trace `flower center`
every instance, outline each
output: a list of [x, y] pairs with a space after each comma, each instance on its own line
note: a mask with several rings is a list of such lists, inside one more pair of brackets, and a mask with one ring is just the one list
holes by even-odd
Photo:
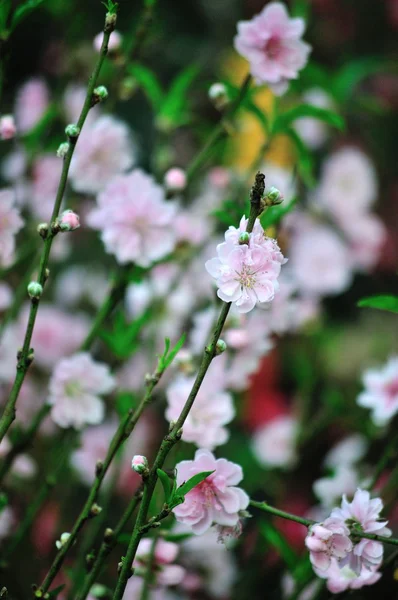
[[254, 287], [256, 283], [256, 274], [250, 270], [250, 269], [247, 265], [243, 265], [242, 271], [239, 273], [237, 273], [238, 277], [237, 278], [239, 282], [242, 286], [250, 289], [254, 288]]
[[69, 381], [65, 386], [65, 391], [68, 397], [76, 397], [80, 395], [81, 391], [81, 386], [79, 382], [77, 381]]
[[267, 41], [264, 46], [264, 51], [268, 58], [273, 59], [277, 59], [279, 54], [280, 54], [281, 48], [280, 38], [277, 36], [271, 36]]
[[203, 500], [204, 505], [208, 508], [213, 507], [217, 510], [221, 510], [222, 506], [218, 501], [215, 489], [212, 482], [205, 480], [197, 486], [200, 490], [202, 494]]
[[388, 399], [390, 403], [394, 402], [397, 398], [398, 394], [398, 379], [397, 379], [385, 385], [385, 391], [388, 397]]

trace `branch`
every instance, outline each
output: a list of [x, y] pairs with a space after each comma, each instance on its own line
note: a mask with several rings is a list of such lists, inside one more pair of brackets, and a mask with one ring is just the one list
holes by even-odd
[[[30, 365], [33, 361], [34, 353], [30, 346], [39, 305], [39, 298], [32, 298], [29, 316], [22, 349], [19, 353], [17, 359], [17, 372], [11, 392], [0, 421], [0, 443], [16, 417], [16, 403], [24, 380]], [[86, 97], [77, 124], [77, 132], [81, 131], [92, 104], [93, 94], [100, 71], [108, 50], [108, 43], [116, 21], [116, 14], [111, 26], [107, 15], [105, 21], [104, 34], [99, 58], [89, 79]], [[63, 167], [51, 217], [51, 224], [55, 222], [59, 214], [67, 182], [70, 165], [78, 137], [70, 137], [68, 150], [64, 158]], [[49, 274], [48, 266], [52, 243], [57, 231], [51, 226], [45, 239], [40, 261], [37, 281], [43, 289]]]
[[[112, 600], [121, 600], [123, 596], [128, 580], [131, 575], [131, 568], [147, 519], [147, 515], [158, 477], [157, 470], [162, 468], [167, 456], [171, 449], [181, 438], [183, 425], [192, 407], [211, 363], [216, 354], [216, 347], [232, 303], [223, 303], [220, 314], [211, 337], [211, 341], [204, 351], [198, 372], [187, 400], [176, 422], [161, 444], [147, 479], [144, 483], [144, 492], [139, 511], [126, 554], [124, 558], [115, 591]], [[257, 193], [259, 192], [264, 181], [264, 175], [257, 173], [251, 196], [251, 209], [248, 222], [247, 231], [251, 232], [260, 210]]]

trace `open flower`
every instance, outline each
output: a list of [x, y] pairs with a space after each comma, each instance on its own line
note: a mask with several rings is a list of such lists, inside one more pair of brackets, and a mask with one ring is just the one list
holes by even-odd
[[15, 249], [15, 236], [24, 224], [19, 211], [15, 206], [13, 192], [9, 189], [4, 189], [0, 191], [0, 266], [9, 266], [12, 262]]
[[184, 503], [174, 508], [174, 513], [178, 521], [189, 526], [195, 534], [201, 535], [210, 528], [213, 523], [220, 525], [233, 527], [239, 523], [239, 511], [244, 510], [248, 505], [249, 499], [246, 493], [240, 488], [236, 486], [244, 477], [240, 466], [225, 459], [216, 459], [210, 451], [200, 449], [196, 452], [194, 460], [180, 462], [177, 466], [177, 485], [181, 484], [196, 474], [205, 471], [214, 471], [212, 474], [186, 494]]
[[102, 239], [108, 252], [114, 254], [119, 263], [123, 264], [133, 261], [140, 266], [147, 267], [156, 261], [164, 257], [173, 250], [175, 243], [175, 235], [172, 224], [175, 213], [175, 204], [165, 202], [164, 190], [154, 182], [152, 178], [140, 169], [136, 169], [130, 174], [114, 178], [98, 197], [98, 208], [93, 210], [87, 217], [87, 222], [93, 227], [100, 230]]
[[349, 529], [341, 520], [328, 517], [323, 523], [318, 523], [310, 527], [305, 541], [306, 545], [310, 552], [310, 559], [313, 566], [322, 571], [327, 570], [330, 566], [332, 557], [339, 559], [345, 558], [352, 549], [353, 545], [349, 537]]
[[332, 557], [330, 566], [325, 572], [315, 568], [315, 571], [319, 577], [327, 580], [326, 583], [328, 590], [332, 593], [336, 594], [349, 589], [359, 589], [365, 586], [372, 585], [380, 579], [381, 573], [374, 570], [370, 570], [363, 567], [358, 575], [347, 565], [341, 568], [337, 560]]
[[[169, 542], [160, 538], [155, 542], [154, 557], [152, 568], [156, 579], [156, 583], [163, 586], [172, 586], [180, 584], [184, 577], [186, 572], [182, 566], [174, 564], [179, 550], [179, 546], [173, 542]], [[152, 547], [154, 540], [150, 538], [142, 538], [139, 543], [135, 559], [133, 565], [137, 572], [148, 568]]]
[[100, 396], [114, 390], [115, 382], [106, 365], [95, 362], [88, 353], [78, 353], [69, 358], [65, 358], [56, 365], [50, 381], [48, 403], [52, 405], [51, 416], [55, 423], [64, 428], [73, 427], [80, 430], [85, 424], [98, 424], [103, 420], [105, 411], [103, 402]]
[[366, 389], [358, 396], [357, 403], [361, 406], [372, 409], [372, 418], [376, 425], [385, 425], [398, 411], [398, 356], [394, 356], [389, 360], [385, 366], [380, 369], [371, 369], [366, 371], [363, 375], [363, 382]]
[[301, 40], [305, 27], [304, 19], [298, 18], [291, 19], [284, 5], [279, 2], [271, 2], [256, 16], [250, 21], [238, 22], [238, 33], [234, 41], [236, 50], [250, 62], [250, 71], [258, 83], [268, 84], [276, 94], [280, 95], [287, 91], [289, 80], [297, 78], [299, 71], [305, 66], [311, 47]]

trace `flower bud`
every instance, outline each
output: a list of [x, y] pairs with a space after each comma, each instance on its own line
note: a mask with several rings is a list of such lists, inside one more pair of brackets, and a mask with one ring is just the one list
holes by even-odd
[[279, 190], [275, 187], [271, 187], [266, 193], [265, 195], [266, 203], [268, 206], [277, 205], [282, 203], [284, 199], [283, 196]]
[[58, 148], [56, 153], [57, 157], [62, 158], [64, 158], [68, 151], [70, 146], [68, 142], [63, 142], [65, 143], [61, 143]]
[[80, 128], [75, 124], [68, 124], [65, 129], [65, 132], [68, 137], [72, 140], [76, 140], [78, 137], [80, 133]]
[[219, 339], [216, 344], [216, 347], [215, 354], [218, 355], [222, 354], [227, 348], [227, 345], [224, 340], [220, 339]]
[[109, 592], [107, 587], [101, 584], [95, 583], [90, 589], [90, 597], [97, 598], [103, 598], [107, 597]]
[[222, 83], [217, 82], [211, 85], [209, 89], [208, 94], [210, 99], [218, 110], [221, 110], [226, 107], [230, 100], [226, 86]]
[[106, 15], [104, 31], [106, 32], [110, 32], [114, 31], [116, 24], [117, 18], [117, 14], [108, 12]]
[[102, 512], [102, 507], [101, 507], [96, 503], [95, 503], [91, 506], [90, 511], [90, 517], [94, 517], [98, 515]]
[[61, 534], [60, 539], [55, 542], [55, 544], [58, 550], [62, 548], [67, 542], [71, 535], [70, 533], [66, 532], [65, 532]]
[[132, 469], [136, 472], [142, 476], [146, 476], [149, 472], [149, 468], [148, 461], [146, 457], [141, 455], [135, 455], [132, 460]]
[[33, 299], [38, 299], [41, 297], [43, 290], [42, 286], [39, 282], [31, 281], [28, 285], [27, 290], [30, 298]]
[[97, 476], [101, 475], [102, 471], [104, 466], [103, 461], [99, 460], [96, 462], [95, 471], [95, 475]]
[[106, 87], [104, 86], [98, 86], [98, 87], [94, 89], [93, 94], [92, 101], [92, 105], [94, 105], [107, 99], [108, 95], [108, 91]]
[[168, 170], [165, 175], [164, 179], [164, 183], [166, 188], [171, 191], [181, 191], [186, 188], [187, 181], [186, 172], [182, 169], [174, 167]]
[[114, 531], [110, 528], [106, 528], [104, 534], [104, 542], [108, 544], [113, 542], [115, 538]]
[[40, 236], [44, 239], [46, 239], [48, 233], [49, 227], [48, 223], [41, 223], [37, 226], [37, 230]]
[[250, 240], [250, 235], [247, 231], [243, 232], [239, 235], [239, 244], [242, 245], [248, 245]]
[[0, 140], [7, 140], [11, 139], [15, 136], [16, 132], [16, 127], [13, 115], [5, 115], [0, 118]]
[[69, 209], [64, 211], [57, 220], [57, 225], [58, 223], [59, 229], [63, 232], [67, 232], [72, 231], [80, 227], [80, 222], [79, 217], [76, 213]]

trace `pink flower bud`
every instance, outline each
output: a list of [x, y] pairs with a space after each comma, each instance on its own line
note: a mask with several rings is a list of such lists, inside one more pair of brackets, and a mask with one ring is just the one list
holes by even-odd
[[179, 168], [172, 168], [167, 171], [165, 175], [164, 180], [165, 185], [168, 190], [176, 191], [180, 191], [185, 188], [187, 183], [187, 179], [185, 171]]
[[5, 115], [0, 118], [0, 139], [5, 140], [11, 139], [15, 136], [16, 132], [16, 127], [13, 115]]
[[80, 227], [80, 221], [79, 217], [76, 213], [71, 210], [65, 210], [58, 219], [58, 223], [61, 230], [65, 232], [68, 231], [72, 231]]
[[142, 475], [146, 474], [148, 471], [148, 461], [146, 457], [141, 455], [135, 455], [132, 460], [132, 469], [139, 474]]
[[[121, 34], [115, 30], [110, 37], [108, 45], [108, 52], [112, 52], [117, 50], [121, 47], [122, 38]], [[93, 40], [93, 44], [95, 51], [99, 52], [101, 48], [103, 36], [103, 32], [98, 33]]]

